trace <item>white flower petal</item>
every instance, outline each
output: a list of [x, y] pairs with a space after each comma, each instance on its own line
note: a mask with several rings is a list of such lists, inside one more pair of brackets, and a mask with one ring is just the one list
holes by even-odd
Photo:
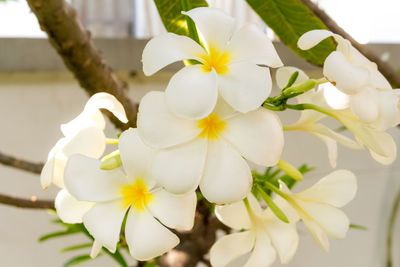
[[63, 222], [73, 224], [78, 223], [82, 223], [82, 218], [87, 211], [95, 204], [91, 202], [79, 201], [70, 194], [67, 190], [64, 189], [59, 191], [56, 197], [55, 202], [55, 206], [58, 216]]
[[299, 241], [299, 237], [297, 232], [295, 223], [285, 223], [281, 221], [269, 210], [268, 216], [265, 219], [265, 229], [271, 239], [272, 244], [278, 253], [282, 264], [287, 264], [293, 257], [297, 249]]
[[201, 191], [206, 199], [211, 202], [218, 204], [224, 204], [236, 202], [246, 197], [251, 189], [252, 179], [250, 168], [244, 159], [229, 145], [223, 141], [209, 141], [206, 162], [203, 179], [201, 180], [200, 187]]
[[85, 214], [83, 218], [83, 222], [86, 228], [96, 241], [113, 253], [115, 252], [117, 243], [119, 241], [122, 222], [124, 218], [127, 208], [124, 208], [122, 201], [118, 200], [107, 202], [101, 203], [97, 203]]
[[98, 159], [104, 152], [106, 144], [106, 139], [102, 129], [91, 126], [93, 127], [88, 127], [81, 130], [77, 132], [74, 135], [66, 137], [65, 140], [64, 146], [60, 149], [63, 154], [68, 157], [74, 154], [81, 154], [90, 157]]
[[179, 238], [164, 226], [159, 223], [149, 212], [145, 211], [137, 214], [133, 213], [131, 208], [129, 212], [125, 228], [125, 235], [128, 245], [130, 253], [136, 260], [145, 261], [161, 255], [176, 246], [179, 242]]
[[154, 161], [152, 167], [152, 177], [162, 186], [168, 191], [172, 193], [179, 194], [185, 193], [196, 189], [199, 184], [204, 169], [207, 151], [207, 139], [203, 138], [196, 138], [195, 140], [176, 146], [158, 151], [154, 158]]
[[221, 47], [225, 46], [231, 37], [234, 29], [234, 19], [230, 16], [221, 10], [216, 8], [204, 7], [200, 7], [198, 8], [194, 8], [187, 12], [181, 12], [187, 15], [192, 18], [195, 23], [200, 35], [201, 35], [208, 46], [211, 44], [223, 48]]
[[396, 158], [397, 154], [397, 146], [393, 139], [391, 135], [386, 133], [383, 133], [382, 139], [379, 140], [381, 148], [385, 151], [385, 154], [383, 155], [377, 153], [373, 150], [370, 147], [370, 153], [373, 158], [378, 162], [385, 165], [389, 165], [393, 163]]
[[371, 91], [376, 89], [366, 88], [357, 94], [351, 96], [350, 101], [350, 107], [353, 113], [360, 121], [368, 123], [374, 122], [378, 118], [379, 114], [379, 108], [377, 102], [377, 94]]
[[218, 76], [218, 86], [221, 94], [228, 104], [232, 106], [235, 109], [243, 113], [256, 109], [262, 105], [262, 104], [270, 94], [272, 88], [272, 84], [269, 69], [265, 67], [261, 67], [249, 62], [238, 63], [230, 64], [228, 72]]
[[126, 184], [128, 180], [120, 169], [116, 169], [107, 171], [100, 169], [100, 161], [82, 155], [76, 154], [69, 159], [65, 172], [65, 185], [70, 194], [80, 201], [89, 201], [93, 202], [114, 200], [121, 196], [120, 191], [122, 186]]
[[234, 109], [220, 96], [219, 95], [217, 103], [212, 113], [216, 114], [220, 119], [224, 121], [235, 116], [241, 114]]
[[91, 97], [88, 101], [85, 107], [85, 112], [98, 110], [99, 109], [105, 109], [109, 111], [123, 123], [127, 123], [128, 121], [124, 108], [122, 105], [113, 95], [106, 93], [102, 92], [104, 93], [97, 93], [92, 96]]
[[379, 108], [379, 116], [378, 120], [373, 123], [371, 127], [385, 131], [384, 130], [391, 128], [397, 125], [400, 121], [400, 117], [399, 98], [396, 93], [400, 90], [398, 89], [387, 91], [381, 91], [377, 93], [378, 102]]
[[[327, 235], [335, 239], [344, 239], [349, 228], [350, 223], [348, 218], [343, 211], [337, 208], [327, 204], [322, 204], [314, 202], [304, 201], [299, 200], [296, 198], [297, 202], [300, 206], [308, 215], [314, 222], [318, 224]], [[308, 219], [303, 217], [303, 220]]]
[[319, 134], [317, 133], [313, 133], [313, 134], [324, 142], [327, 148], [328, 152], [328, 157], [330, 164], [332, 168], [336, 168], [337, 163], [338, 151], [337, 145], [336, 141], [324, 135]]
[[61, 130], [65, 137], [66, 136], [70, 136], [75, 134], [84, 128], [92, 126], [96, 127], [104, 131], [106, 124], [105, 120], [100, 110], [96, 109], [87, 111], [86, 109], [80, 113], [77, 117], [67, 123], [63, 124], [60, 126]]
[[307, 50], [310, 49], [315, 46], [323, 40], [329, 37], [334, 35], [333, 33], [327, 30], [312, 30], [303, 34], [299, 39], [297, 43], [298, 47], [303, 50]]
[[328, 252], [330, 247], [329, 240], [327, 235], [321, 227], [315, 222], [311, 220], [303, 219], [303, 221], [307, 228], [311, 234], [314, 240], [319, 246], [320, 248], [326, 252]]
[[316, 202], [329, 204], [336, 207], [343, 207], [352, 200], [355, 196], [357, 189], [357, 183], [355, 175], [351, 172], [347, 170], [338, 170], [331, 173], [323, 178], [314, 185], [308, 189], [296, 195], [303, 200], [308, 201], [316, 201]]
[[274, 68], [282, 66], [283, 64], [272, 43], [265, 33], [264, 33], [258, 28], [253, 24], [248, 24], [243, 27], [233, 34], [232, 38], [229, 43], [227, 50], [234, 55], [232, 62], [238, 62], [247, 61], [251, 62], [255, 64], [260, 64], [269, 66]]
[[215, 213], [217, 218], [223, 223], [231, 228], [238, 230], [245, 229], [250, 229], [252, 225], [245, 206], [242, 200], [234, 203], [225, 205], [217, 205], [215, 208]]
[[236, 116], [226, 121], [226, 129], [220, 134], [225, 138], [247, 159], [259, 165], [266, 166], [271, 166], [276, 165], [279, 160], [283, 150], [284, 142], [283, 129], [279, 117], [273, 112], [263, 108], [258, 108], [260, 109]]
[[168, 109], [165, 102], [165, 96], [163, 92], [157, 92], [153, 91], [145, 95], [142, 99], [139, 107], [138, 120], [138, 129], [140, 136], [144, 142], [151, 146], [158, 148], [164, 148], [169, 147], [186, 142], [193, 139], [200, 134], [201, 130], [197, 125], [197, 121], [178, 118], [171, 113]]
[[327, 57], [324, 63], [323, 73], [329, 81], [336, 83], [336, 88], [345, 93], [350, 94], [354, 94], [360, 92], [368, 83], [369, 79], [369, 75], [368, 71], [364, 68], [359, 67], [355, 66], [351, 63], [348, 60], [342, 53], [334, 51]]
[[375, 88], [382, 90], [382, 89], [391, 90], [392, 90], [392, 87], [388, 81], [377, 68], [376, 64], [371, 62], [369, 62], [373, 64], [372, 70], [371, 68], [370, 70], [370, 85]]
[[53, 176], [53, 172], [55, 161], [54, 163], [55, 159], [54, 157], [46, 161], [46, 162], [41, 171], [40, 180], [41, 185], [43, 189], [45, 189], [49, 187], [52, 182]]
[[334, 86], [333, 84], [329, 83], [325, 83], [318, 86], [324, 91], [323, 92], [325, 100], [329, 107], [333, 109], [338, 110], [345, 109], [349, 107], [350, 97], [349, 95], [343, 93]]
[[102, 248], [102, 244], [95, 240], [94, 240], [92, 248], [90, 253], [90, 257], [93, 258], [97, 257], [97, 256], [100, 252]]
[[144, 48], [142, 57], [143, 69], [144, 74], [148, 76], [153, 74], [161, 69], [166, 66], [174, 62], [179, 61], [186, 59], [198, 59], [198, 55], [204, 54], [204, 49], [198, 44], [190, 38], [172, 33], [166, 33], [155, 37], [148, 42]]
[[277, 69], [275, 76], [276, 81], [279, 88], [282, 89], [286, 86], [289, 81], [290, 77], [297, 71], [299, 73], [294, 85], [298, 84], [309, 79], [309, 77], [302, 70], [295, 67], [287, 66]]
[[190, 119], [200, 119], [205, 117], [211, 113], [218, 99], [217, 76], [214, 70], [210, 72], [205, 72], [201, 64], [197, 64], [195, 65], [190, 65], [185, 67], [176, 73], [170, 80], [165, 92], [166, 103], [170, 111], [179, 117]]
[[139, 136], [137, 129], [130, 129], [123, 132], [120, 137], [118, 146], [119, 148], [122, 164], [125, 171], [128, 177], [132, 181], [136, 178], [141, 178], [147, 180], [150, 178], [149, 175], [150, 170], [153, 159], [154, 158], [155, 150], [145, 145]]
[[272, 247], [271, 240], [267, 233], [266, 233], [262, 231], [258, 231], [257, 234], [254, 248], [249, 259], [245, 265], [243, 267], [267, 266], [269, 266], [275, 261], [276, 257], [276, 252], [274, 248]]
[[183, 195], [178, 195], [172, 194], [166, 191], [161, 189], [153, 193], [153, 199], [148, 203], [148, 207], [152, 214], [162, 223], [168, 227], [176, 229], [190, 230], [193, 226], [196, 207], [197, 201], [196, 193], [194, 191]]
[[224, 236], [214, 243], [210, 250], [210, 259], [212, 266], [219, 267], [229, 266], [229, 262], [230, 263], [241, 256], [251, 251], [254, 245], [255, 240], [254, 233], [250, 231], [243, 232], [235, 233]]

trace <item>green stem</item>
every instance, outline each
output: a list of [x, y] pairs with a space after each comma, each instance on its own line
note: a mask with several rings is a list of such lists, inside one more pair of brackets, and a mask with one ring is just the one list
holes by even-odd
[[289, 105], [290, 104], [286, 105], [287, 108], [295, 110], [308, 110], [306, 109], [314, 110], [329, 116], [341, 122], [340, 118], [328, 110], [319, 106], [312, 104], [303, 104]]

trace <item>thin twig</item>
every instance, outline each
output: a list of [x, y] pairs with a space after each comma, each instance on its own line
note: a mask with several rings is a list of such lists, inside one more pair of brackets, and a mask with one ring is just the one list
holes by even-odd
[[0, 194], [0, 203], [20, 208], [41, 209], [54, 209], [54, 201], [46, 200], [40, 200], [35, 197], [31, 197], [30, 199], [14, 197], [2, 194]]
[[38, 163], [32, 162], [14, 157], [14, 156], [7, 155], [0, 152], [0, 164], [1, 164], [12, 167], [29, 172], [37, 174], [40, 174], [44, 164], [42, 163]]
[[46, 32], [49, 40], [63, 60], [68, 69], [73, 73], [83, 89], [90, 95], [100, 92], [106, 92], [115, 96], [121, 103], [124, 107], [130, 122], [126, 125], [122, 123], [110, 113], [106, 112], [116, 127], [123, 129], [130, 127], [135, 127], [136, 123], [137, 109], [137, 105], [132, 103], [128, 96], [128, 87], [126, 83], [119, 80], [111, 68], [106, 64], [99, 51], [95, 47], [90, 35], [90, 32], [85, 29], [77, 18], [77, 13], [65, 0], [27, 0], [32, 11], [36, 16], [42, 30]]
[[327, 13], [318, 7], [318, 5], [314, 3], [309, 0], [300, 0], [311, 10], [312, 10], [315, 15], [318, 16], [331, 31], [342, 36], [350, 41], [352, 45], [370, 60], [376, 63], [380, 72], [385, 76], [392, 85], [396, 87], [400, 87], [400, 76], [393, 67], [382, 60], [366, 46], [359, 43], [353, 38], [349, 34], [327, 15]]

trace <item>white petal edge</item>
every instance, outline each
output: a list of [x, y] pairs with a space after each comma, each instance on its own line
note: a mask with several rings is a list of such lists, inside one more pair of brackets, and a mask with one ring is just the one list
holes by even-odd
[[270, 94], [272, 87], [272, 82], [269, 70], [267, 67], [261, 67], [249, 62], [238, 63], [230, 64], [227, 73], [218, 76], [218, 84], [219, 92], [227, 103], [239, 112], [246, 113], [252, 110], [258, 109]]
[[204, 49], [198, 44], [190, 38], [172, 33], [166, 33], [155, 37], [148, 42], [145, 47], [142, 55], [143, 71], [145, 75], [150, 76], [164, 67], [174, 62], [183, 60], [188, 59], [199, 59], [198, 56], [205, 53]]
[[79, 201], [70, 194], [66, 189], [61, 189], [58, 193], [55, 199], [55, 206], [57, 213], [58, 217], [64, 222], [69, 224], [82, 223], [82, 219], [85, 213], [93, 207], [94, 203], [92, 202]]
[[218, 267], [222, 267], [229, 266], [229, 262], [230, 263], [241, 256], [251, 251], [254, 246], [255, 238], [254, 233], [250, 231], [243, 232], [235, 233], [224, 236], [218, 240], [213, 245], [210, 250], [210, 259], [212, 266]]
[[289, 66], [285, 66], [278, 69], [277, 70], [275, 76], [276, 81], [279, 88], [282, 89], [288, 84], [289, 80], [293, 74], [293, 73], [297, 72], [299, 73], [296, 80], [293, 85], [296, 85], [309, 79], [309, 78], [301, 69], [294, 67]]
[[200, 184], [201, 191], [206, 199], [212, 203], [221, 204], [226, 204], [235, 202], [244, 199], [250, 192], [252, 184], [252, 178], [250, 169], [246, 161], [242, 158], [238, 152], [233, 149], [230, 145], [223, 141], [217, 140], [219, 141], [209, 141], [205, 168], [204, 170], [204, 174]]
[[257, 110], [251, 111], [245, 114], [241, 114], [226, 121], [226, 129], [220, 134], [231, 144], [247, 159], [259, 165], [266, 166], [272, 166], [277, 164], [283, 151], [284, 143], [284, 138], [282, 126], [279, 117], [273, 112], [263, 108], [258, 108]]
[[257, 234], [255, 244], [253, 251], [252, 251], [249, 259], [243, 267], [265, 266], [269, 266], [275, 261], [276, 257], [276, 252], [274, 248], [272, 247], [271, 240], [267, 233], [262, 231], [258, 231]]
[[201, 129], [197, 126], [198, 122], [194, 120], [190, 120], [179, 118], [172, 114], [168, 109], [165, 100], [165, 94], [162, 92], [157, 92], [153, 91], [145, 95], [142, 99], [139, 107], [138, 120], [137, 124], [140, 137], [148, 145], [155, 148], [165, 148], [184, 143], [193, 139], [201, 133]]
[[179, 238], [164, 226], [159, 223], [150, 213], [146, 211], [136, 214], [129, 210], [125, 228], [125, 235], [130, 253], [136, 260], [145, 261], [161, 255], [179, 244]]
[[303, 34], [299, 39], [297, 43], [297, 45], [300, 49], [305, 50], [311, 49], [311, 48], [315, 46], [323, 40], [329, 37], [334, 35], [333, 33], [327, 30], [312, 30]]
[[215, 70], [209, 72], [205, 72], [201, 64], [194, 65], [190, 65], [185, 67], [179, 71], [171, 78], [165, 91], [165, 100], [169, 110], [176, 116], [188, 119], [200, 119], [205, 117], [211, 113], [215, 106], [218, 98], [217, 77]]
[[161, 189], [153, 193], [153, 198], [148, 205], [148, 208], [154, 217], [156, 217], [163, 224], [170, 228], [188, 230], [192, 229], [194, 222], [195, 213], [197, 201], [196, 193], [192, 192], [182, 195], [178, 195], [172, 194], [166, 191]]

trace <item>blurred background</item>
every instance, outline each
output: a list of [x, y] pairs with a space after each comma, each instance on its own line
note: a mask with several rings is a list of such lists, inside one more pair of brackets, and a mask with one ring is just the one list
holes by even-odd
[[[45, 161], [49, 151], [61, 136], [59, 125], [70, 120], [80, 113], [88, 97], [65, 67], [53, 48], [49, 44], [25, 1], [21, 0], [11, 0], [0, 4], [0, 152], [39, 162]], [[338, 168], [348, 168], [358, 176], [359, 189], [356, 199], [345, 208], [352, 222], [367, 227], [366, 231], [350, 230], [346, 240], [331, 241], [331, 252], [327, 254], [320, 250], [303, 228], [299, 229], [301, 239], [298, 252], [288, 267], [385, 267], [385, 249], [388, 220], [394, 199], [400, 187], [400, 161], [396, 160], [392, 166], [382, 166], [375, 162], [366, 151], [352, 151], [339, 146]], [[130, 96], [137, 102], [149, 90], [164, 90], [170, 78], [179, 65], [173, 65], [150, 77], [145, 77], [141, 71], [141, 54], [147, 39], [165, 31], [153, 2], [149, 0], [69, 0], [77, 10], [80, 20], [92, 32], [96, 45], [102, 52], [105, 59], [130, 86]], [[22, 210], [0, 204], [0, 266], [25, 267], [61, 266], [72, 254], [58, 252], [64, 247], [85, 242], [85, 236], [71, 236], [38, 243], [38, 236], [59, 229], [49, 221], [55, 218], [43, 211]], [[322, 0], [317, 2], [334, 20], [359, 42], [366, 44], [378, 55], [398, 70], [400, 66], [400, 33], [399, 20], [400, 0]], [[283, 158], [297, 166], [306, 163], [317, 169], [306, 175], [305, 180], [295, 191], [312, 184], [332, 170], [328, 162], [326, 147], [318, 139], [301, 132], [285, 133], [286, 143]], [[242, 0], [214, 0], [209, 2], [211, 6], [219, 7], [236, 17], [243, 24], [249, 22], [255, 23], [272, 38], [284, 64], [302, 68], [312, 77], [320, 77], [322, 71], [302, 60], [277, 40], [272, 32]], [[42, 192], [38, 176], [0, 165], [0, 192], [23, 197], [53, 198], [58, 191], [54, 186]], [[395, 246], [394, 266], [400, 266], [400, 221], [394, 234]], [[79, 266], [115, 266], [112, 260], [105, 256]], [[299, 114], [292, 112], [279, 113], [285, 125], [295, 120]], [[396, 142], [400, 144], [400, 127], [391, 130]], [[111, 138], [118, 132], [109, 124], [106, 132]]]

